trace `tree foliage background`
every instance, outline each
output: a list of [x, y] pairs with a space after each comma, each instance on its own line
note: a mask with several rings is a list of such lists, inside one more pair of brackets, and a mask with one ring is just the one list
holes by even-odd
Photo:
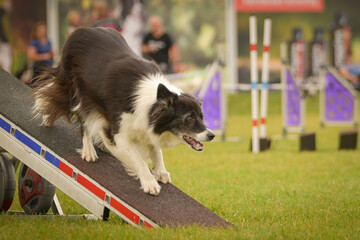
[[204, 66], [210, 63], [213, 59], [217, 57], [217, 45], [225, 42], [225, 0], [209, 0], [205, 1], [197, 0], [148, 0], [146, 6], [146, 10], [147, 16], [155, 14], [162, 16], [164, 20], [165, 26], [180, 49], [182, 61], [188, 64], [194, 64], [198, 66]]

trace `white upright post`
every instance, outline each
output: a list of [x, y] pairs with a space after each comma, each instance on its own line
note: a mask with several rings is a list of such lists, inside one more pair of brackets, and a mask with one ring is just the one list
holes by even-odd
[[252, 118], [252, 153], [259, 153], [259, 147], [258, 124], [258, 93], [257, 86], [258, 80], [257, 57], [257, 23], [256, 16], [251, 15], [249, 19], [250, 29], [249, 27], [250, 39], [250, 67], [251, 89], [251, 96]]
[[261, 93], [260, 116], [260, 138], [265, 138], [266, 136], [266, 120], [267, 116], [268, 98], [268, 92], [269, 70], [269, 59], [270, 55], [271, 31], [271, 24], [272, 22], [270, 18], [266, 18], [264, 21], [264, 28], [263, 47], [263, 51], [262, 72], [262, 79], [261, 77], [262, 85]]
[[283, 40], [282, 39], [280, 47], [281, 63], [281, 86], [282, 92], [281, 97], [282, 107], [282, 111], [283, 131], [283, 136], [285, 137], [287, 134], [287, 121], [286, 106], [287, 100], [286, 91], [287, 87], [286, 72], [286, 65], [288, 61], [287, 44], [288, 46], [287, 41]]
[[226, 50], [227, 54], [226, 59], [226, 63], [229, 74], [229, 83], [231, 86], [231, 92], [235, 92], [235, 86], [238, 80], [237, 56], [237, 26], [236, 15], [235, 4], [234, 0], [227, 0], [226, 3]]
[[59, 13], [58, 15], [59, 10], [58, 5], [58, 0], [47, 0], [46, 2], [47, 28], [47, 34], [50, 41], [52, 45], [55, 55], [55, 61], [58, 56], [59, 52]]

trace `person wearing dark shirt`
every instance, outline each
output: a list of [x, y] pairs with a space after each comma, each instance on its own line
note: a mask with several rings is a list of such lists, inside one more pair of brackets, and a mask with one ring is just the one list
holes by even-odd
[[149, 19], [150, 33], [146, 34], [143, 40], [142, 49], [142, 53], [148, 56], [157, 63], [164, 73], [168, 74], [170, 73], [177, 72], [178, 68], [178, 55], [177, 50], [175, 45], [171, 39], [170, 35], [165, 32], [162, 21], [161, 17], [157, 16], [153, 16]]
[[46, 27], [45, 23], [39, 21], [34, 27], [31, 34], [31, 41], [28, 48], [27, 53], [28, 58], [33, 64], [33, 79], [31, 85], [35, 84], [37, 78], [41, 73], [42, 69], [47, 66], [53, 66], [53, 61], [54, 53], [50, 42], [47, 38]]

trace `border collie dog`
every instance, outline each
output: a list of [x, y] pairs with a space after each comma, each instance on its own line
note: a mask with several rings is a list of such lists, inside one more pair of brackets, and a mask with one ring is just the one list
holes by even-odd
[[[83, 160], [94, 162], [98, 158], [94, 143], [100, 146], [121, 161], [129, 174], [139, 179], [144, 192], [154, 195], [160, 194], [160, 186], [157, 181], [167, 184], [171, 182], [170, 175], [165, 168], [161, 148], [171, 147], [180, 144], [186, 144], [196, 151], [204, 150], [201, 141], [211, 141], [215, 136], [213, 132], [205, 126], [200, 102], [193, 97], [183, 92], [168, 82], [157, 65], [153, 62], [146, 60], [135, 55], [119, 32], [112, 29], [98, 28], [79, 28], [71, 34], [63, 49], [61, 62], [58, 67], [46, 70], [41, 77], [44, 81], [35, 91], [34, 96], [35, 100], [34, 111], [43, 117], [43, 125], [51, 126], [58, 117], [64, 116], [70, 119], [75, 113], [76, 119], [80, 122], [83, 148], [79, 151]], [[146, 160], [153, 164], [150, 172]]]

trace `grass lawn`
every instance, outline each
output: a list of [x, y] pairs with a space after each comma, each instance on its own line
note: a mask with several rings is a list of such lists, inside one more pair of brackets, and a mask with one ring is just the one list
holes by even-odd
[[[307, 99], [306, 131], [316, 131], [317, 152], [299, 152], [299, 143], [297, 139], [282, 139], [281, 94], [271, 92], [269, 100], [268, 134], [273, 137], [271, 150], [255, 155], [249, 152], [249, 146], [251, 134], [250, 103], [250, 94], [244, 93], [229, 96], [229, 118], [227, 124], [227, 137], [242, 137], [240, 142], [216, 142], [205, 144], [205, 150], [199, 153], [182, 146], [165, 150], [164, 155], [167, 168], [171, 173], [173, 183], [181, 189], [224, 219], [232, 223], [236, 227], [232, 229], [208, 229], [195, 226], [172, 229], [168, 228], [144, 231], [128, 225], [112, 213], [108, 222], [57, 217], [50, 218], [4, 215], [0, 215], [0, 239], [178, 239], [360, 239], [360, 150], [352, 151], [338, 151], [338, 134], [343, 128], [320, 128], [319, 124], [318, 97]], [[88, 213], [82, 207], [58, 190], [58, 197], [66, 214], [79, 214]], [[17, 195], [11, 210], [21, 210]]]

